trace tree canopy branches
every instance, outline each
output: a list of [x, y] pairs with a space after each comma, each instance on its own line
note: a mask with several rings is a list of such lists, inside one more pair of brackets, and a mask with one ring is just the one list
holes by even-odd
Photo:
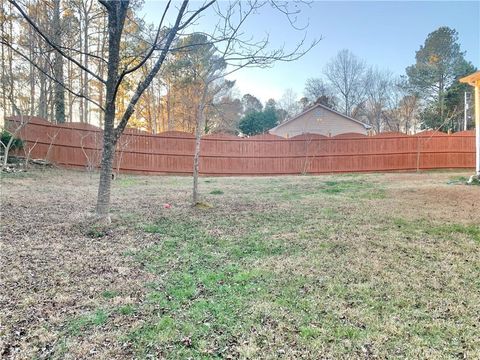
[[[108, 217], [112, 165], [117, 143], [140, 102], [151, 100], [147, 106], [140, 104], [139, 111], [147, 107], [151, 117], [153, 112], [148, 107], [161, 106], [164, 100], [170, 128], [170, 116], [175, 105], [172, 98], [172, 88], [179, 89], [178, 80], [182, 80], [186, 85], [185, 77], [191, 77], [189, 86], [198, 92], [192, 97], [197, 108], [194, 124], [198, 133], [203, 126], [207, 105], [223, 93], [223, 103], [234, 82], [223, 80], [226, 76], [246, 67], [266, 67], [278, 61], [294, 61], [310, 50], [320, 40], [314, 40], [307, 46], [304, 36], [290, 49], [272, 46], [268, 35], [260, 39], [246, 35], [243, 29], [247, 19], [269, 4], [287, 17], [293, 28], [294, 21], [293, 17], [299, 14], [298, 4], [293, 12], [289, 10], [289, 4], [262, 1], [217, 3], [213, 0], [192, 4], [187, 0], [182, 1], [174, 10], [170, 0], [166, 3], [159, 22], [154, 29], [143, 26], [142, 21], [136, 18], [134, 4], [127, 0], [100, 0], [98, 5], [80, 0], [53, 0], [53, 12], [54, 26], [49, 26], [48, 17], [38, 17], [47, 4], [40, 2], [22, 5], [17, 0], [9, 0], [10, 7], [6, 10], [2, 2], [2, 12], [7, 11], [14, 21], [14, 9], [23, 21], [18, 21], [23, 35], [15, 34], [11, 27], [9, 32], [2, 28], [2, 51], [6, 48], [11, 49], [10, 64], [13, 64], [13, 54], [25, 61], [23, 65], [30, 68], [32, 103], [37, 89], [34, 68], [40, 75], [39, 110], [41, 115], [55, 112], [56, 122], [64, 122], [66, 115], [71, 120], [76, 112], [73, 106], [75, 99], [82, 99], [78, 111], [82, 120], [89, 122], [89, 102], [98, 108], [100, 121], [103, 126], [103, 149], [96, 212], [100, 217]], [[194, 34], [194, 26], [210, 8], [218, 21], [213, 30], [202, 35]], [[183, 79], [174, 73], [166, 74], [172, 60], [177, 62], [176, 70], [183, 72]], [[26, 46], [15, 45], [14, 36], [27, 36]], [[39, 47], [45, 52], [39, 59], [34, 56]], [[66, 22], [77, 25], [75, 29], [63, 26]], [[62, 6], [70, 11], [60, 16]], [[78, 46], [70, 37], [79, 36]], [[96, 31], [96, 37], [91, 32], [92, 24]], [[52, 84], [55, 89], [53, 93], [49, 88]], [[158, 126], [156, 117], [154, 126], [156, 130]], [[65, 113], [65, 101], [69, 109]], [[9, 77], [13, 80], [13, 69]], [[65, 100], [65, 89], [69, 96]]]

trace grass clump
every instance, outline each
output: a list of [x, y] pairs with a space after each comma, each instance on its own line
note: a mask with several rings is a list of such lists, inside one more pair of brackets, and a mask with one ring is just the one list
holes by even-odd
[[213, 206], [209, 203], [200, 201], [195, 204], [195, 208], [200, 209], [211, 209]]
[[464, 176], [454, 176], [456, 177], [451, 177], [447, 182], [447, 184], [455, 184], [453, 185], [462, 184], [466, 184], [468, 182], [468, 178]]
[[386, 193], [385, 189], [378, 185], [370, 183], [360, 178], [356, 180], [339, 180], [325, 181], [321, 190], [322, 193], [329, 195], [344, 195], [350, 198], [359, 199], [371, 200], [382, 199], [386, 198]]
[[134, 314], [136, 310], [134, 306], [129, 304], [122, 306], [118, 309], [118, 312], [122, 315], [126, 316]]
[[88, 237], [93, 238], [101, 238], [107, 235], [108, 233], [108, 227], [104, 225], [100, 224], [93, 224], [87, 228], [86, 233], [85, 233]]
[[476, 225], [472, 224], [471, 225], [457, 224], [445, 224], [447, 225], [432, 226], [431, 228], [424, 230], [428, 233], [438, 235], [447, 236], [445, 235], [463, 234], [468, 236], [480, 243], [480, 225]]
[[82, 332], [88, 330], [88, 329], [96, 326], [100, 326], [106, 323], [108, 319], [109, 315], [107, 312], [102, 309], [98, 309], [93, 313], [80, 316], [70, 322], [67, 326], [67, 331], [70, 335], [74, 336], [78, 336]]
[[447, 184], [452, 185], [480, 185], [480, 180], [477, 176], [477, 178], [473, 177], [473, 178], [470, 182], [470, 178], [465, 176], [454, 176], [456, 177], [451, 177], [447, 182]]
[[211, 191], [210, 194], [215, 195], [221, 195], [225, 193], [221, 190], [216, 189], [216, 190]]
[[398, 218], [394, 220], [395, 226], [404, 233], [413, 234], [418, 233], [439, 236], [444, 238], [459, 234], [463, 234], [480, 243], [480, 225], [472, 224], [433, 224], [430, 222], [423, 219], [419, 220], [410, 221]]
[[473, 185], [480, 186], [480, 177], [476, 176], [478, 177], [473, 177], [471, 181], [470, 180], [469, 178], [468, 185]]
[[106, 299], [112, 299], [118, 296], [120, 292], [116, 291], [107, 290], [102, 293], [102, 297]]

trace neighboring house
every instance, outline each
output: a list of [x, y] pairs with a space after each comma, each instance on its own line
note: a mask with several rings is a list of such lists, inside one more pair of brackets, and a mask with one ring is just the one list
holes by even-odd
[[320, 134], [326, 136], [333, 136], [345, 133], [355, 133], [367, 135], [367, 130], [371, 128], [370, 126], [340, 113], [321, 104], [316, 104], [289, 120], [271, 129], [269, 132], [271, 134], [288, 138], [306, 133]]

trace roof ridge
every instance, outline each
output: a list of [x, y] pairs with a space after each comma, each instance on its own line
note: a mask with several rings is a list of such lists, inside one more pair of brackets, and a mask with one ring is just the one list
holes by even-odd
[[349, 120], [358, 123], [362, 125], [367, 129], [371, 129], [371, 126], [362, 122], [358, 120], [341, 113], [324, 105], [319, 103], [317, 103], [313, 105], [292, 118], [280, 124], [269, 130], [270, 131], [276, 130], [277, 129], [297, 119], [303, 115], [318, 107], [320, 107], [328, 111], [332, 112]]

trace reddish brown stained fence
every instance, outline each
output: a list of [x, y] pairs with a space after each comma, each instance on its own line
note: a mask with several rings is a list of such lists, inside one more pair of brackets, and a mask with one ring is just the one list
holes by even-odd
[[[461, 168], [475, 168], [475, 138], [473, 130], [449, 135], [439, 132], [424, 132], [418, 135], [406, 135], [399, 133], [385, 133], [374, 136], [365, 136], [357, 134], [344, 134], [329, 138], [319, 135], [307, 134], [287, 139], [271, 135], [260, 135], [244, 139], [227, 135], [207, 135], [202, 138], [201, 150], [200, 173], [204, 175], [262, 175], [347, 172], [393, 171], [424, 169]], [[69, 123], [62, 125], [55, 125], [39, 118], [32, 118], [21, 133], [21, 138], [26, 141], [26, 148], [31, 150], [31, 158], [44, 158], [59, 165], [79, 168], [98, 167], [101, 159], [102, 131], [93, 125], [77, 123]], [[193, 135], [181, 132], [170, 132], [154, 135], [136, 130], [127, 130], [118, 143], [114, 168], [125, 172], [191, 174], [193, 166], [194, 139]]]

